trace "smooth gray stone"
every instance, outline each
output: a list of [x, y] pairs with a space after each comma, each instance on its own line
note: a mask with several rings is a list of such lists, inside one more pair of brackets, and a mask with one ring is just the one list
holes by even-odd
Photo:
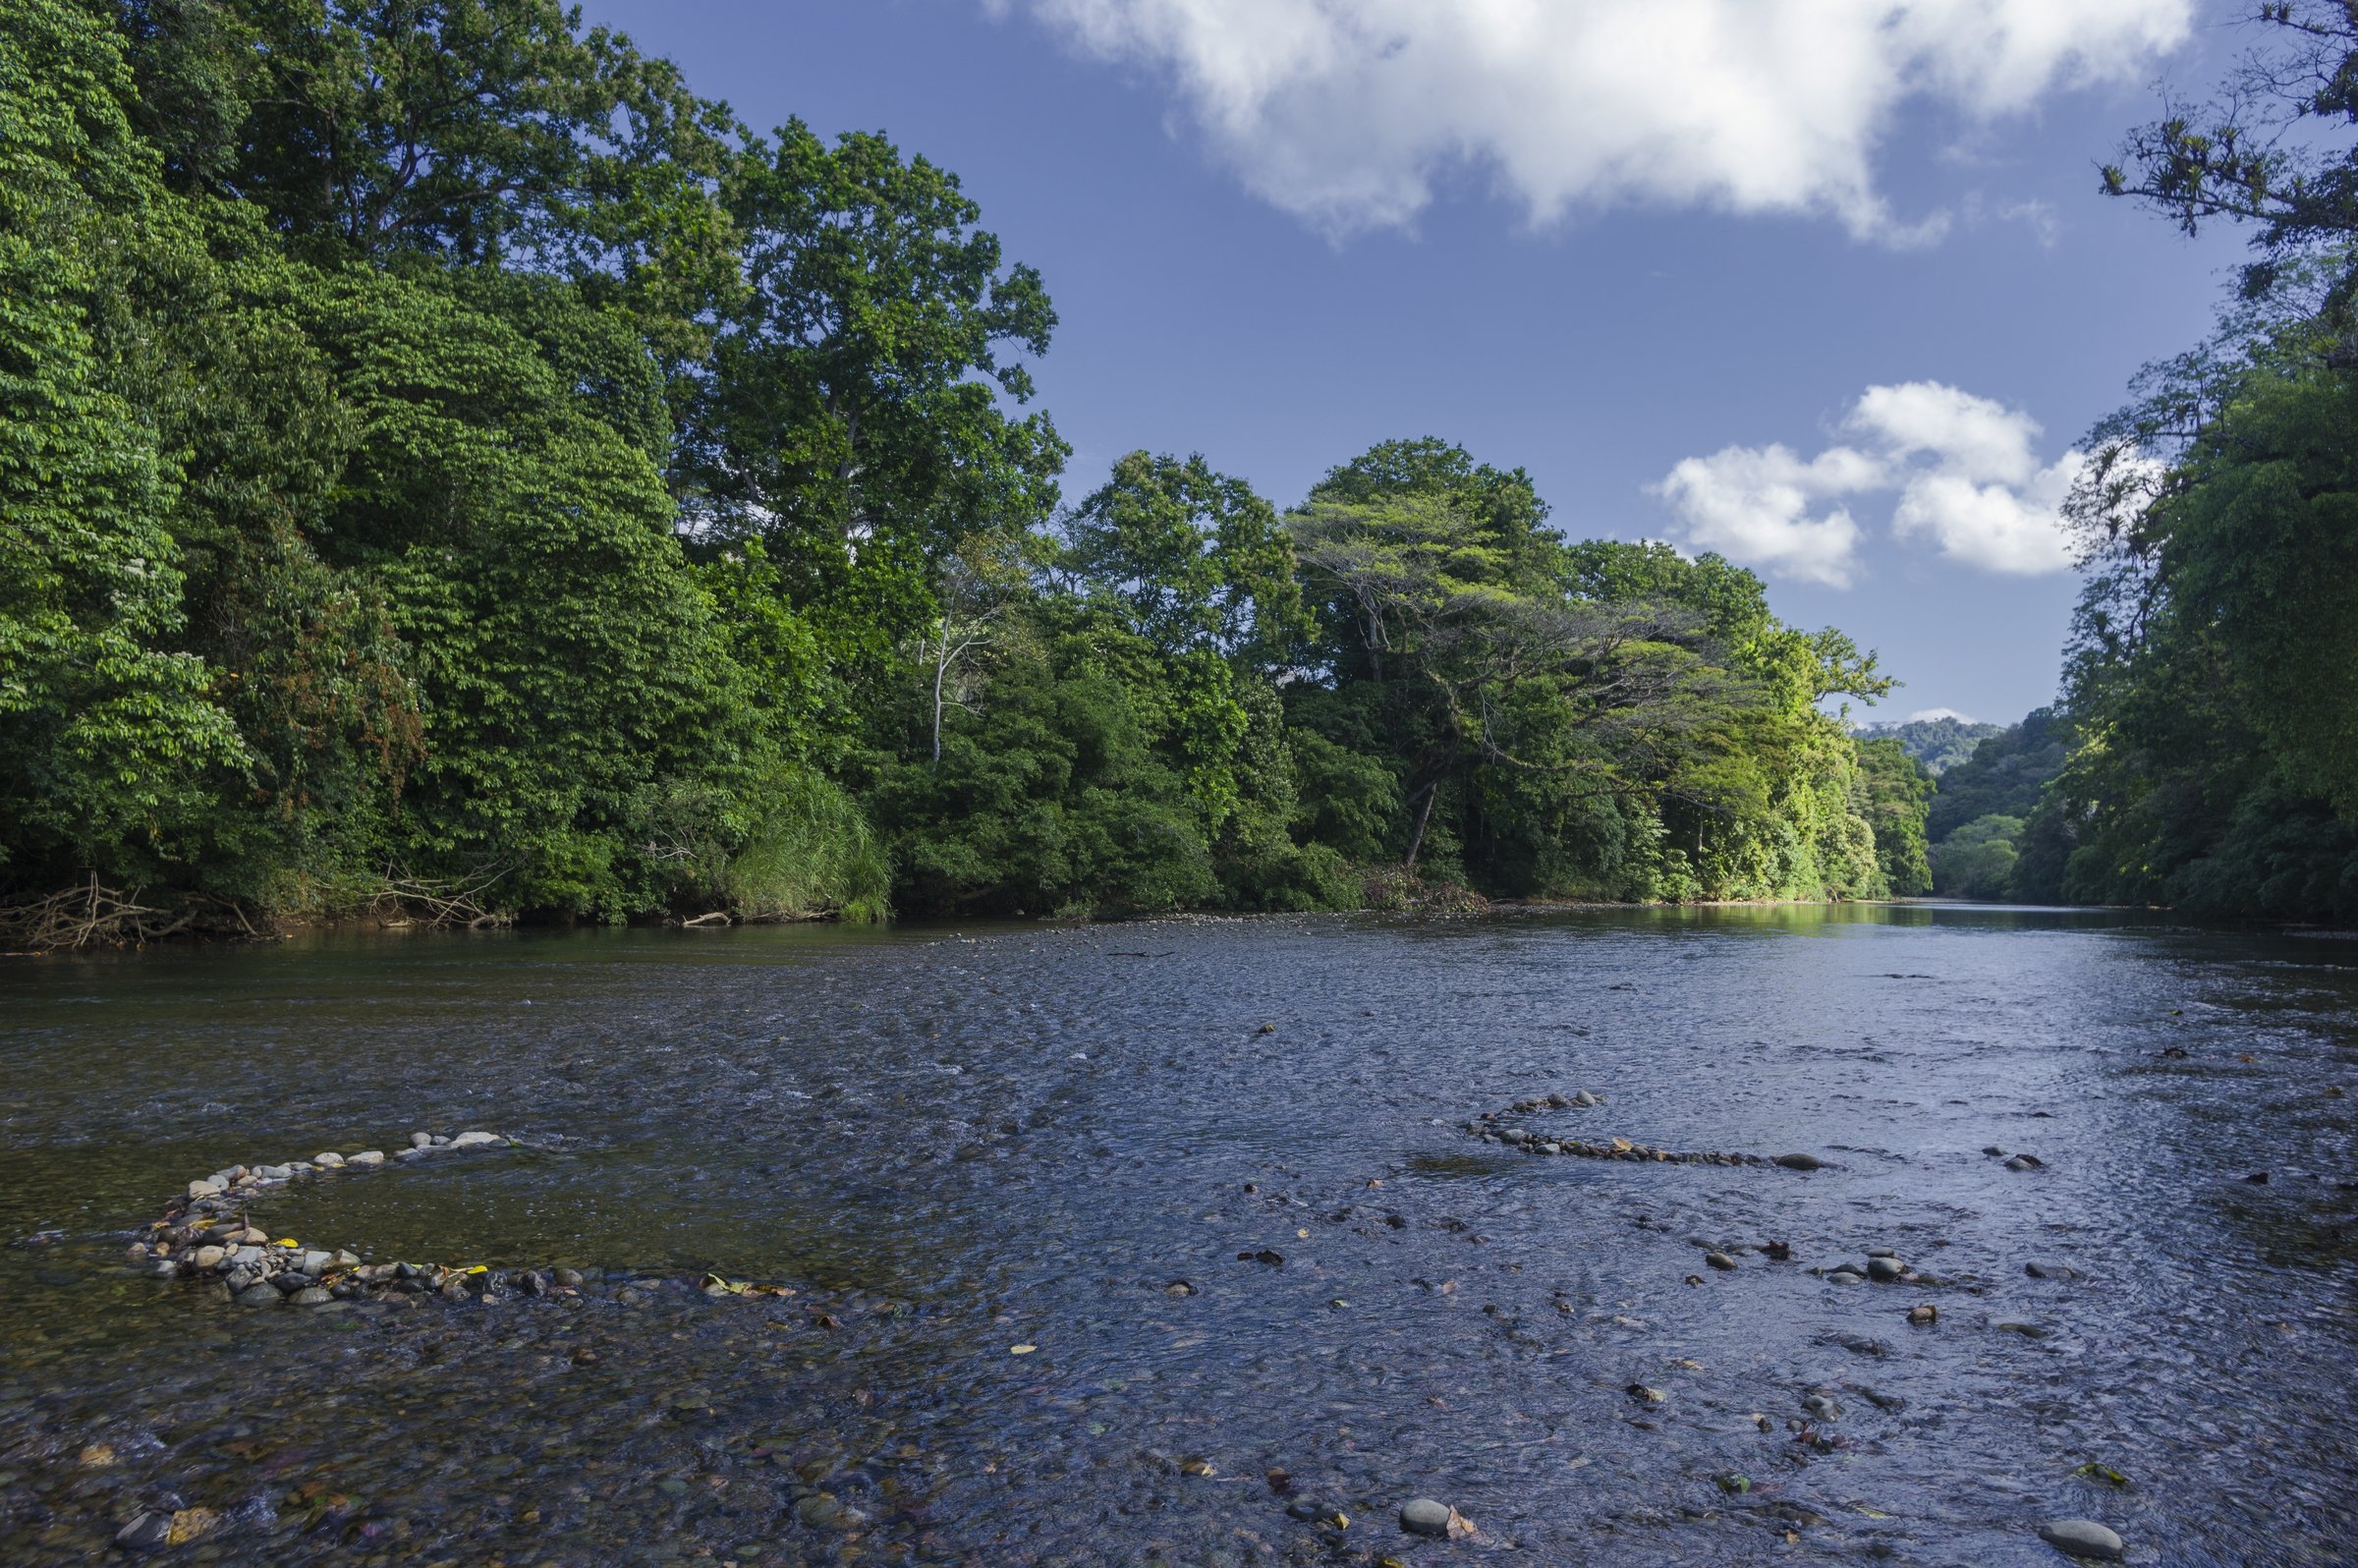
[[1781, 1154], [1773, 1157], [1772, 1163], [1778, 1166], [1799, 1171], [1814, 1171], [1822, 1168], [1823, 1162], [1817, 1156], [1803, 1152]]
[[2063, 1519], [2042, 1525], [2038, 1532], [2042, 1540], [2067, 1555], [2094, 1560], [2117, 1561], [2123, 1558], [2125, 1547], [2121, 1538], [2108, 1528], [2097, 1522], [2081, 1519]]
[[1870, 1256], [1867, 1264], [1867, 1271], [1870, 1278], [1879, 1282], [1897, 1282], [1906, 1271], [1903, 1264], [1895, 1258]]
[[1400, 1527], [1408, 1534], [1436, 1539], [1447, 1539], [1452, 1512], [1448, 1506], [1431, 1498], [1415, 1498], [1403, 1505], [1399, 1515]]

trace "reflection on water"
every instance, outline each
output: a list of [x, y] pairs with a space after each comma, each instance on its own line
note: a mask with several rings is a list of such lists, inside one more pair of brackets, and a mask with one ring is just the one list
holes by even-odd
[[[2035, 1527], [2061, 1514], [2109, 1522], [2145, 1563], [2338, 1563], [2358, 1520], [2351, 1100], [2358, 1082], [2358, 946], [2189, 928], [2150, 916], [1914, 905], [1544, 913], [1477, 923], [1278, 918], [1122, 926], [388, 936], [18, 964], [0, 973], [0, 1239], [57, 1236], [0, 1250], [0, 1557], [84, 1562], [142, 1509], [212, 1509], [219, 1524], [173, 1554], [187, 1561], [939, 1563], [1427, 1562], [1521, 1547], [1542, 1563], [1767, 1562], [1856, 1553], [1928, 1563], [2053, 1563]], [[579, 1266], [593, 1277], [583, 1302], [250, 1312], [124, 1269], [121, 1250], [170, 1191], [223, 1164], [400, 1144], [412, 1127], [561, 1136], [562, 1149], [455, 1155], [273, 1193], [255, 1221], [365, 1255]], [[1607, 1103], [1521, 1118], [1547, 1135], [1822, 1157], [1820, 1173], [1522, 1157], [1462, 1131], [1479, 1111], [1587, 1087]], [[1481, 1527], [1470, 1542], [1415, 1542], [1391, 1519], [1415, 1495], [1445, 1498]], [[712, 1303], [687, 1285], [705, 1270], [796, 1283], [793, 1301]], [[1880, 1247], [1938, 1282], [1840, 1286], [1823, 1273]]]

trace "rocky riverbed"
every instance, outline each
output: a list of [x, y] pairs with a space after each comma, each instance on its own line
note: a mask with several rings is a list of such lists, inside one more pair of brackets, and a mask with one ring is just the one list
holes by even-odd
[[2105, 917], [1913, 910], [1578, 916], [1435, 924], [1333, 921], [1162, 923], [1154, 930], [643, 933], [361, 941], [24, 966], [1, 975], [0, 1530], [9, 1562], [787, 1563], [1762, 1563], [1861, 1556], [1931, 1563], [2334, 1563], [2358, 1521], [2358, 1468], [2340, 1431], [2353, 1387], [2356, 1183], [2344, 1085], [2358, 1074], [2358, 951], [2327, 940], [2224, 935]]

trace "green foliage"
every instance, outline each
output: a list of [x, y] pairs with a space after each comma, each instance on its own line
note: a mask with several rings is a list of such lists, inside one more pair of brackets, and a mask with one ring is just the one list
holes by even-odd
[[93, 877], [264, 914], [401, 908], [441, 919], [882, 918], [889, 909], [1037, 914], [1415, 904], [1422, 879], [1492, 893], [1636, 898], [1876, 896], [1914, 873], [1917, 776], [1853, 744], [1820, 702], [1889, 689], [1847, 638], [1779, 624], [1751, 573], [1647, 546], [1565, 542], [1529, 479], [1434, 438], [1387, 442], [1333, 470], [1289, 516], [1202, 459], [1132, 453], [1078, 507], [1059, 513], [1065, 445], [1029, 398], [1056, 317], [1039, 274], [1009, 261], [953, 175], [867, 134], [825, 142], [798, 122], [758, 138], [656, 61], [551, 0], [25, 0], [0, 37], [0, 875], [22, 900]]
[[1857, 742], [1863, 799], [1856, 810], [1873, 830], [1879, 867], [1890, 894], [1897, 896], [1915, 896], [1932, 890], [1934, 883], [1927, 843], [1927, 812], [1935, 791], [1935, 780], [1897, 736], [1887, 736]]
[[115, 304], [142, 273], [183, 265], [192, 236], [163, 203], [150, 153], [132, 138], [122, 107], [129, 86], [116, 42], [74, 5], [28, 0], [0, 31], [0, 820], [8, 824], [0, 862], [21, 876], [83, 869], [142, 879], [185, 854], [220, 773], [243, 767], [247, 753], [213, 695], [219, 672], [171, 642], [185, 624], [181, 552], [168, 527], [176, 480], [153, 424], [129, 398], [124, 361], [136, 352]]
[[2021, 816], [1990, 814], [1960, 826], [1936, 847], [1932, 855], [1933, 885], [1941, 895], [1974, 899], [2000, 900], [2010, 895], [2019, 856], [2017, 842], [2023, 835], [2026, 823]]
[[1858, 732], [1866, 740], [1892, 739], [1935, 779], [1942, 778], [1949, 769], [1969, 759], [1982, 743], [2001, 733], [2005, 726], [1968, 721], [1950, 715], [1892, 724], [1866, 725]]
[[2070, 728], [2053, 709], [2042, 708], [1981, 742], [1970, 757], [1940, 775], [1926, 823], [1927, 834], [1936, 844], [1975, 818], [1995, 814], [2028, 818], [2037, 808], [2046, 785], [2062, 769], [2069, 748]]
[[2270, 33], [2205, 126], [2176, 115], [2132, 137], [2127, 168], [2107, 171], [2108, 187], [2158, 204], [2190, 230], [2220, 217], [2254, 222], [2259, 260], [2210, 342], [2142, 372], [2131, 403], [2094, 431], [2092, 476], [2073, 501], [2092, 566], [2065, 672], [2072, 750], [2028, 823], [2012, 884], [2019, 895], [2167, 905], [2208, 913], [2285, 919], [2358, 920], [2358, 454], [2351, 244], [2358, 239], [2350, 110], [2358, 73], [2358, 34], [2344, 6], [2295, 3], [2262, 9]]

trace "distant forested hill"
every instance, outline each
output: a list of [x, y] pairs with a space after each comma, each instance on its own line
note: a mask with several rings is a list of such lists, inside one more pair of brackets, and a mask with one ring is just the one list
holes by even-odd
[[1951, 715], [1897, 723], [1880, 723], [1861, 727], [1857, 732], [1864, 740], [1888, 739], [1898, 742], [1904, 752], [1937, 778], [1972, 756], [1981, 742], [2001, 732], [2002, 725], [1965, 720]]

